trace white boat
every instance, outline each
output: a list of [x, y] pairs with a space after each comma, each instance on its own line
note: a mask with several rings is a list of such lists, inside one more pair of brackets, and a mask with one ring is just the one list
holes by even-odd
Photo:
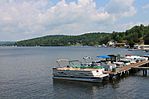
[[143, 56], [147, 58], [148, 58], [149, 61], [149, 54], [146, 55]]
[[126, 55], [126, 57], [125, 58], [137, 61], [139, 62], [140, 61], [144, 61], [148, 60], [148, 58], [139, 56], [131, 55]]
[[136, 61], [132, 59], [128, 58], [121, 58], [120, 60], [122, 63], [123, 61], [125, 65], [128, 65], [136, 63]]
[[[103, 71], [104, 73], [104, 68], [102, 68], [99, 66], [82, 66], [80, 62], [81, 61], [75, 60], [71, 61], [64, 59], [66, 60], [62, 59], [57, 61], [59, 65], [59, 67], [55, 68], [53, 68], [53, 78], [56, 79], [71, 80], [81, 81], [94, 82], [102, 82], [103, 80], [108, 78], [109, 74], [104, 74]], [[62, 62], [63, 61], [70, 63], [64, 67], [61, 67], [60, 62]]]

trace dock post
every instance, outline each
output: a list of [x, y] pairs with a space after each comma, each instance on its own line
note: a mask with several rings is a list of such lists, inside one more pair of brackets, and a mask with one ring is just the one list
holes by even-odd
[[121, 75], [120, 73], [117, 73], [117, 78], [120, 79]]
[[147, 68], [145, 71], [145, 76], [147, 76]]
[[143, 76], [147, 76], [147, 70], [143, 70]]
[[130, 71], [128, 70], [127, 72], [129, 76], [130, 72]]
[[113, 75], [111, 73], [109, 76], [109, 80], [112, 80], [113, 79]]
[[130, 70], [126, 71], [126, 75], [129, 75], [129, 71]]
[[115, 74], [110, 74], [109, 78], [110, 80], [117, 79], [117, 75]]

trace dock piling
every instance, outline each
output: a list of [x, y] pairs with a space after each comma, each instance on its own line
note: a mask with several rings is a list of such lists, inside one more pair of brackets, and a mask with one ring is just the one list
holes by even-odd
[[147, 70], [144, 69], [143, 72], [143, 76], [147, 76]]

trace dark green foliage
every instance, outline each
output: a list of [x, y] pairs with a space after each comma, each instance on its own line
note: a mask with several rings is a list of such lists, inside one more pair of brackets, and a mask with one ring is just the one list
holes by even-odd
[[17, 42], [6, 41], [0, 41], [0, 46], [12, 46]]
[[143, 43], [148, 44], [149, 44], [149, 33], [147, 34], [146, 34], [144, 38], [145, 42]]
[[28, 40], [20, 41], [15, 44], [18, 46], [64, 46], [79, 45], [86, 45], [91, 46], [98, 45], [104, 43], [106, 44], [110, 39], [110, 34], [106, 33], [87, 33], [89, 34], [85, 34], [77, 36], [68, 36], [60, 35], [62, 36], [57, 35], [51, 36], [47, 36], [39, 38], [32, 39]]
[[145, 44], [149, 44], [149, 26], [145, 26], [141, 24], [140, 26], [135, 26], [132, 28], [128, 30], [125, 31], [127, 32], [122, 32], [104, 33], [89, 33], [81, 35], [76, 36], [60, 35], [46, 36], [32, 39], [16, 42], [16, 45], [19, 46], [70, 46], [74, 45], [93, 46], [104, 44], [111, 40], [116, 41], [120, 43], [126, 43], [132, 46], [136, 43], [139, 43], [144, 40]]
[[[141, 42], [142, 39], [145, 43], [146, 45], [146, 43], [148, 39], [147, 40], [147, 35], [149, 35], [149, 26], [145, 26], [141, 24], [140, 26], [135, 26], [129, 30], [127, 30], [125, 34], [126, 34], [126, 40], [129, 41], [131, 40], [131, 42], [137, 43]], [[128, 43], [129, 43], [129, 42], [128, 41]]]

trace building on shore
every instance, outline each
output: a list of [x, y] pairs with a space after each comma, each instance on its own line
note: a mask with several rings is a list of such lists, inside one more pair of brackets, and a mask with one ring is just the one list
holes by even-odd
[[140, 45], [135, 45], [134, 48], [136, 49], [145, 50], [149, 50], [149, 45], [145, 45], [144, 44]]
[[126, 45], [126, 43], [115, 43], [115, 47], [125, 47]]
[[126, 47], [127, 46], [126, 43], [119, 43], [116, 41], [111, 40], [111, 42], [110, 40], [107, 44], [107, 46], [112, 47]]
[[108, 42], [107, 45], [107, 46], [111, 47], [115, 47], [115, 42], [112, 40]]

